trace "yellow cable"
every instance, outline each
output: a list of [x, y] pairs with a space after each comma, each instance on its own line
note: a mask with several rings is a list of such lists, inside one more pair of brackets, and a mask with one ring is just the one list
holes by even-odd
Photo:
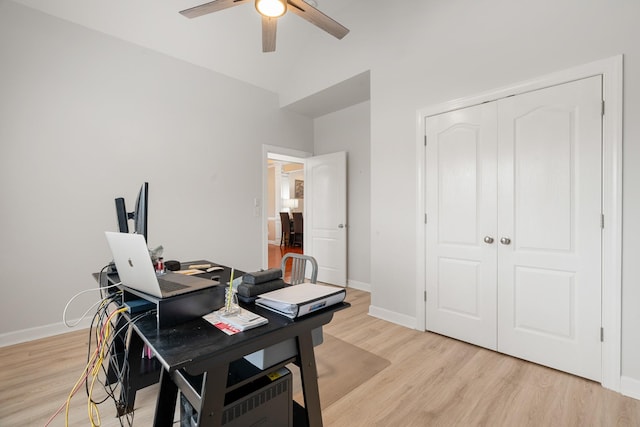
[[83, 372], [78, 380], [73, 387], [67, 398], [66, 402], [65, 417], [65, 426], [68, 426], [68, 421], [70, 402], [73, 396], [77, 391], [84, 380], [86, 380], [88, 372], [95, 359], [95, 357], [98, 353], [97, 347], [87, 364], [83, 370]]
[[97, 427], [101, 425], [98, 406], [93, 401], [92, 397], [94, 385], [98, 377], [100, 370], [105, 358], [108, 348], [107, 344], [111, 335], [111, 318], [117, 314], [127, 311], [126, 307], [115, 311], [107, 318], [104, 327], [104, 331], [100, 345], [99, 357], [97, 362], [94, 366], [91, 373], [92, 379], [89, 390], [88, 401], [88, 415], [92, 427]]
[[[87, 376], [88, 369], [91, 364], [97, 353], [94, 353], [88, 362], [83, 371], [83, 373], [78, 381], [74, 386], [71, 391], [68, 398], [48, 420], [44, 426], [47, 427], [53, 420], [62, 410], [66, 408], [65, 414], [66, 418], [65, 425], [68, 425], [68, 408], [71, 397], [78, 391], [78, 387]], [[106, 306], [112, 302], [112, 297], [107, 297], [100, 301], [100, 306], [98, 310], [102, 310]], [[116, 294], [121, 294], [123, 291], [117, 291]]]
[[[70, 425], [68, 420], [70, 404], [72, 398], [78, 390], [81, 384], [86, 381], [90, 372], [92, 372], [93, 378], [91, 388], [92, 391], [94, 383], [100, 368], [104, 360], [106, 338], [110, 335], [110, 322], [113, 316], [128, 310], [125, 308], [121, 308], [111, 313], [106, 320], [103, 326], [103, 332], [102, 336], [99, 336], [96, 348], [82, 372], [80, 377], [73, 387], [66, 400], [65, 419], [65, 426]], [[91, 392], [89, 395], [89, 416], [92, 426], [96, 426], [93, 421], [93, 417], [91, 408], [94, 407], [98, 421], [97, 427], [100, 425], [99, 415], [97, 407], [91, 400]]]
[[[92, 399], [92, 395], [95, 382], [98, 377], [96, 370], [92, 371], [93, 377], [90, 386], [89, 391], [88, 402], [88, 414], [90, 422], [92, 427], [100, 426], [101, 422], [100, 420], [100, 416], [98, 407]], [[101, 357], [96, 365], [99, 368], [101, 365], [103, 360]]]

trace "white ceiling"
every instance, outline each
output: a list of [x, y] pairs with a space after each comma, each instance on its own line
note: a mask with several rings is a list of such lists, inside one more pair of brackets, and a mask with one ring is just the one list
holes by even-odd
[[[260, 16], [251, 3], [241, 5], [193, 19], [186, 18], [177, 12], [207, 2], [207, 0], [82, 0], [13, 0], [24, 5], [89, 28], [206, 68], [280, 94], [291, 70], [295, 69], [296, 58], [313, 38], [324, 37], [332, 43], [341, 43], [337, 39], [292, 13], [288, 13], [278, 20], [276, 53], [262, 53]], [[312, 118], [362, 101], [369, 96], [368, 74], [353, 82], [352, 89], [333, 90], [333, 95], [320, 94], [316, 97], [301, 101], [297, 106], [288, 107]], [[317, 0], [317, 8], [348, 28], [350, 23], [341, 20], [341, 10], [358, 0]], [[363, 92], [363, 77], [366, 77], [366, 93]]]

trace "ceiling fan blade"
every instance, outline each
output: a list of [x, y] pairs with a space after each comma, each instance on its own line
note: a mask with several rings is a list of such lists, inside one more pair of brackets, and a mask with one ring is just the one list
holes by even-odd
[[215, 0], [204, 4], [180, 11], [179, 13], [188, 18], [193, 18], [197, 17], [235, 6], [236, 6], [247, 2], [251, 0]]
[[277, 18], [273, 18], [262, 16], [262, 40], [263, 52], [271, 52], [275, 51], [276, 45]]
[[337, 38], [342, 39], [350, 31], [348, 29], [319, 10], [313, 7], [304, 1], [302, 0], [286, 0], [290, 6], [288, 10], [301, 17], [327, 32]]

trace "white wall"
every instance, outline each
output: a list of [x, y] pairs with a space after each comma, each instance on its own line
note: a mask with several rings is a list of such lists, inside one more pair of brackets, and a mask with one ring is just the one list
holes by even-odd
[[369, 101], [314, 119], [314, 150], [315, 156], [340, 151], [347, 151], [347, 199], [347, 228], [348, 254], [347, 276], [349, 285], [357, 288], [366, 290], [370, 289], [370, 146], [370, 103]]
[[[633, 0], [543, 0], [539, 1], [469, 0], [409, 0], [399, 7], [393, 2], [376, 2], [375, 8], [364, 0], [351, 5], [341, 12], [340, 19], [352, 32], [337, 46], [319, 40], [301, 56], [286, 93], [281, 94], [281, 103], [291, 102], [367, 69], [371, 70], [371, 273], [372, 307], [409, 325], [415, 318], [416, 260], [407, 249], [416, 246], [416, 209], [395, 210], [389, 207], [402, 205], [416, 197], [416, 114], [419, 109], [498, 88], [615, 55], [624, 54], [624, 90], [623, 253], [622, 374], [640, 389], [640, 299], [640, 221], [640, 143], [640, 69], [640, 26], [636, 23], [640, 12], [640, 2]], [[331, 57], [331, 67], [324, 66]]]
[[[0, 205], [2, 293], [0, 300], [0, 345], [59, 331], [62, 309], [69, 298], [77, 292], [96, 286], [91, 275], [111, 260], [103, 231], [117, 229], [113, 198], [124, 195], [131, 211], [141, 182], [150, 182], [149, 246], [164, 245], [166, 259], [188, 260], [202, 257], [248, 270], [260, 268], [262, 260], [262, 217], [254, 215], [253, 198], [262, 198], [262, 143], [312, 151], [313, 127], [311, 120], [279, 109], [277, 96], [272, 93], [8, 2], [0, 2]], [[93, 293], [72, 306], [70, 317], [77, 318], [97, 296]]]

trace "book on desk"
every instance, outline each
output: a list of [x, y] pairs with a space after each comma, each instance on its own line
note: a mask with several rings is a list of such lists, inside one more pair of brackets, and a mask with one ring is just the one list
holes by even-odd
[[308, 283], [297, 284], [263, 294], [255, 301], [256, 305], [270, 310], [293, 319], [304, 316], [326, 307], [340, 303], [345, 299], [346, 293], [345, 288], [338, 288], [330, 286]]

